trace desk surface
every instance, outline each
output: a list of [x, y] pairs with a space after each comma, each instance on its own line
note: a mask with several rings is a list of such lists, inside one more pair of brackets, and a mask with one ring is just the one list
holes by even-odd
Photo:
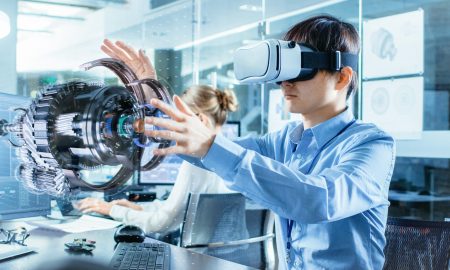
[[[26, 241], [27, 245], [31, 247], [35, 247], [39, 249], [39, 253], [30, 254], [4, 261], [0, 261], [0, 270], [30, 270], [42, 263], [51, 260], [80, 257], [84, 259], [88, 258], [107, 265], [113, 256], [115, 244], [113, 237], [115, 229], [97, 231], [75, 234], [68, 234], [52, 231], [40, 229], [36, 229], [22, 221], [2, 221], [0, 227], [6, 229], [10, 229], [21, 226], [31, 229], [31, 235]], [[217, 258], [193, 252], [177, 246], [170, 245], [171, 253], [170, 269], [174, 270], [181, 269], [191, 269], [200, 270], [205, 269], [241, 270], [254, 268], [244, 266], [231, 262]], [[72, 242], [74, 238], [84, 238], [96, 241], [96, 248], [91, 255], [86, 254], [70, 253], [65, 250], [64, 242]], [[152, 239], [148, 239], [148, 241], [157, 241]]]

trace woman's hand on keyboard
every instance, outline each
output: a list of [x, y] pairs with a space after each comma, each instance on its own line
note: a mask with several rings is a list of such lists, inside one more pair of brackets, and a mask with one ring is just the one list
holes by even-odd
[[118, 205], [130, 208], [134, 210], [142, 211], [144, 209], [141, 206], [135, 203], [129, 201], [125, 199], [121, 199], [119, 200], [115, 200], [111, 201], [112, 204], [117, 205]]
[[75, 205], [78, 210], [79, 210], [83, 213], [91, 213], [93, 212], [105, 215], [109, 215], [112, 207], [115, 204], [107, 202], [106, 202], [100, 199], [94, 198], [86, 198], [82, 200], [81, 200], [76, 204]]

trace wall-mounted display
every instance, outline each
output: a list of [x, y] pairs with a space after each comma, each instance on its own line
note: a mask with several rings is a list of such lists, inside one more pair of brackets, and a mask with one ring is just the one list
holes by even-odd
[[363, 82], [363, 121], [373, 123], [391, 134], [397, 139], [420, 139], [423, 125], [423, 105], [424, 85], [423, 77], [413, 77], [409, 78], [405, 78], [389, 80], [382, 80]]
[[365, 21], [363, 25], [363, 78], [366, 79], [414, 74], [422, 74], [424, 70], [424, 13], [422, 9], [414, 11], [375, 19]]

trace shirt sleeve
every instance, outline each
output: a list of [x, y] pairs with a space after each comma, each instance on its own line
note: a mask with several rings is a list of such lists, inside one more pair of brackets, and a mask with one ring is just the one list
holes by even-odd
[[[211, 148], [202, 161], [204, 166], [220, 175], [224, 180], [228, 181], [228, 186], [232, 189], [242, 193], [256, 202], [272, 210], [282, 217], [294, 220], [301, 223], [317, 223], [337, 220], [357, 214], [376, 206], [387, 203], [386, 187], [389, 183], [395, 158], [394, 142], [392, 138], [381, 132], [375, 135], [366, 137], [340, 155], [338, 164], [323, 170], [319, 173], [307, 175], [284, 164], [261, 154], [261, 147], [248, 150], [218, 134]], [[252, 145], [259, 145], [256, 141]]]
[[182, 163], [176, 181], [170, 194], [167, 200], [163, 201], [158, 200], [144, 205], [142, 211], [130, 209], [122, 206], [114, 205], [110, 212], [110, 216], [127, 224], [131, 224], [139, 226], [147, 233], [159, 233], [171, 231], [177, 229], [183, 220], [188, 198], [189, 191], [191, 190], [191, 182], [192, 176], [189, 168], [190, 164]]
[[[261, 137], [255, 137], [249, 136], [237, 138], [236, 140], [233, 140], [234, 143], [248, 150], [252, 150], [266, 156], [272, 156], [269, 152], [266, 147], [270, 138], [267, 134]], [[203, 163], [201, 158], [192, 157], [192, 156], [178, 154], [179, 157], [193, 165], [203, 169], [212, 170], [206, 167], [205, 167]]]

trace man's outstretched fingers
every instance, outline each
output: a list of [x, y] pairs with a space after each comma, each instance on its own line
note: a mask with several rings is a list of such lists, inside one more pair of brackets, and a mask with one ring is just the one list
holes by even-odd
[[187, 105], [187, 104], [183, 102], [181, 98], [177, 95], [174, 95], [173, 100], [176, 108], [180, 111], [186, 114], [191, 116], [195, 115], [192, 111]]
[[147, 55], [141, 50], [140, 49], [139, 54], [140, 60], [143, 64], [144, 71], [149, 74], [149, 78], [157, 80], [157, 76], [153, 66], [151, 63], [151, 62]]
[[140, 58], [134, 49], [123, 42], [121, 41], [117, 41], [116, 43], [118, 47], [125, 51], [132, 59]]
[[185, 151], [183, 147], [177, 145], [166, 148], [158, 148], [153, 150], [153, 154], [156, 155], [162, 155], [179, 154], [185, 154]]
[[172, 107], [166, 103], [154, 98], [152, 98], [150, 102], [152, 106], [153, 106], [161, 110], [162, 111], [174, 120], [178, 122], [184, 121], [185, 119], [185, 115], [176, 109]]
[[121, 41], [117, 41], [114, 43], [112, 43], [111, 50], [113, 50], [118, 57], [118, 59], [119, 59], [125, 62], [131, 61], [131, 59], [130, 55], [127, 54], [125, 50], [118, 45], [119, 43], [120, 45]]
[[118, 59], [119, 59], [117, 55], [116, 55], [114, 51], [111, 50], [108, 46], [102, 45], [101, 44], [101, 49], [104, 53], [113, 58]]
[[186, 127], [180, 123], [175, 121], [171, 119], [167, 119], [155, 117], [146, 117], [145, 119], [145, 123], [151, 125], [157, 126], [166, 129], [174, 131], [183, 133], [186, 132]]
[[145, 135], [149, 137], [167, 139], [165, 140], [170, 140], [178, 142], [182, 142], [186, 140], [182, 134], [173, 131], [165, 130], [147, 130], [149, 131], [145, 131]]

